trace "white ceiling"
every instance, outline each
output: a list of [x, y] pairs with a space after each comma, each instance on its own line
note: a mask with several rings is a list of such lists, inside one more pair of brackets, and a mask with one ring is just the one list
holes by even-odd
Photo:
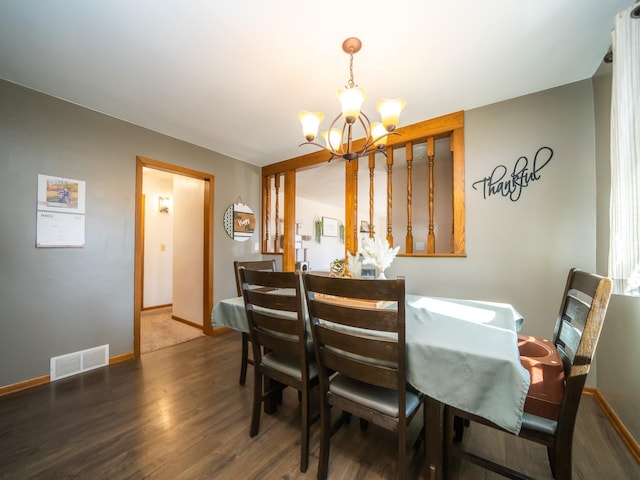
[[615, 13], [633, 4], [633, 0], [447, 0], [346, 1], [258, 0], [231, 1], [195, 0], [81, 0], [47, 1], [0, 0], [0, 77], [7, 80], [259, 166], [313, 152], [314, 146], [297, 147], [303, 139], [296, 115], [300, 109], [325, 112], [324, 129], [339, 110], [334, 90], [344, 87], [349, 75], [349, 57], [340, 49], [344, 38], [357, 35], [364, 45], [354, 59], [354, 79], [369, 94], [363, 110], [375, 117], [375, 102], [382, 97], [406, 97], [407, 103], [400, 126], [589, 78], [595, 73], [608, 49]]

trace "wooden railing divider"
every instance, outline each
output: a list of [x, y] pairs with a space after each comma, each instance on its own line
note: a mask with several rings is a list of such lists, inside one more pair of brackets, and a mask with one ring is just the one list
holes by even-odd
[[[406, 206], [407, 218], [405, 244], [405, 252], [400, 252], [398, 256], [465, 256], [464, 155], [464, 112], [461, 111], [397, 129], [399, 135], [389, 137], [386, 149], [387, 199], [386, 240], [393, 246], [393, 224], [392, 220], [394, 148], [405, 148], [407, 189]], [[326, 162], [326, 152], [318, 151], [312, 153], [266, 166], [262, 170], [262, 254], [283, 254], [283, 270], [293, 269], [295, 265], [295, 195], [296, 172]], [[451, 188], [453, 213], [452, 217], [451, 248], [436, 252], [435, 224], [435, 175], [437, 169], [435, 163], [435, 141], [450, 138], [452, 186], [439, 185], [437, 190]], [[420, 219], [419, 225], [414, 223], [413, 200], [414, 193], [413, 178], [418, 173], [417, 166], [422, 173], [422, 164], [415, 163], [421, 158], [415, 158], [414, 146], [427, 141], [427, 185], [428, 190], [427, 208], [428, 212], [426, 253], [421, 249], [415, 253], [413, 228], [419, 227], [421, 236], [425, 226]], [[358, 159], [345, 163], [345, 212], [344, 217], [345, 239], [345, 251], [355, 253], [358, 248], [360, 218], [358, 214]], [[375, 153], [368, 157], [369, 179], [369, 237], [382, 236], [382, 232], [374, 232], [376, 219], [374, 194], [375, 182]], [[421, 208], [416, 212], [422, 218], [423, 199], [419, 197], [417, 205]], [[425, 181], [420, 177], [418, 181], [422, 190]], [[281, 212], [284, 212], [284, 229], [281, 225]], [[363, 142], [357, 139], [354, 143]]]

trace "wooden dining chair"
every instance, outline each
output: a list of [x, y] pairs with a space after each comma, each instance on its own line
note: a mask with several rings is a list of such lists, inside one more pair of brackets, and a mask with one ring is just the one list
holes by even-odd
[[360, 418], [363, 422], [370, 422], [397, 433], [397, 478], [404, 478], [407, 470], [407, 427], [422, 404], [422, 395], [407, 387], [405, 369], [405, 279], [389, 280], [364, 280], [328, 277], [304, 274], [303, 278], [320, 380], [321, 404], [321, 441], [318, 471], [318, 479], [326, 479], [328, 474], [331, 434], [343, 424], [344, 415], [332, 425], [329, 407], [334, 407]]
[[[237, 296], [242, 296], [242, 290], [239, 272], [240, 267], [251, 270], [272, 271], [276, 271], [276, 264], [275, 260], [262, 260], [260, 261], [234, 261], [234, 269], [237, 291]], [[253, 360], [249, 356], [249, 345], [250, 337], [248, 333], [242, 331], [241, 338], [242, 345], [241, 348], [241, 365], [239, 381], [239, 385], [244, 385], [246, 380], [247, 365], [253, 365]]]
[[250, 436], [254, 437], [259, 433], [261, 405], [266, 401], [273, 402], [281, 397], [283, 388], [289, 386], [298, 390], [301, 403], [301, 447], [300, 470], [304, 473], [308, 468], [309, 446], [309, 428], [314, 419], [310, 412], [310, 390], [318, 384], [317, 367], [314, 358], [311, 340], [308, 335], [303, 307], [302, 288], [299, 272], [269, 272], [240, 268], [240, 276], [251, 340], [254, 363], [254, 376], [253, 399]]
[[[520, 437], [546, 446], [552, 474], [555, 479], [570, 480], [572, 476], [572, 450], [573, 436], [577, 413], [585, 382], [598, 341], [602, 327], [611, 293], [612, 283], [611, 279], [572, 268], [569, 273], [564, 291], [551, 346], [556, 348], [559, 363], [563, 365], [559, 380], [555, 369], [541, 369], [532, 376], [532, 383], [525, 404]], [[524, 474], [463, 449], [462, 445], [454, 443], [451, 428], [453, 417], [456, 416], [496, 428], [501, 428], [486, 420], [449, 406], [445, 406], [445, 449], [448, 465], [454, 457], [463, 457], [478, 465], [512, 479], [531, 478]], [[559, 389], [560, 393], [555, 409], [552, 400]], [[550, 343], [539, 340], [540, 352]], [[546, 408], [540, 408], [541, 402], [547, 402]], [[525, 364], [531, 357], [524, 358], [520, 359]], [[550, 374], [553, 378], [543, 378]]]

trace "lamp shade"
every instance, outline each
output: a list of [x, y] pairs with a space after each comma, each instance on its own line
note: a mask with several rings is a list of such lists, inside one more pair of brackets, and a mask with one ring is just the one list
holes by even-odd
[[298, 118], [302, 125], [303, 130], [303, 134], [306, 140], [310, 142], [314, 140], [317, 134], [319, 126], [322, 121], [324, 117], [324, 114], [320, 112], [315, 113], [306, 111], [301, 111], [298, 116]]
[[324, 139], [326, 143], [328, 149], [336, 152], [340, 152], [342, 143], [342, 133], [340, 129], [336, 128], [332, 128], [329, 132], [326, 131], [321, 133], [321, 135]]
[[398, 99], [381, 99], [377, 105], [377, 111], [380, 113], [383, 125], [388, 132], [394, 131], [398, 124], [401, 111], [405, 108], [406, 101], [403, 97]]
[[383, 149], [387, 144], [388, 134], [387, 130], [381, 122], [372, 122], [371, 127], [371, 136], [375, 146], [379, 149]]
[[361, 108], [363, 103], [366, 98], [366, 94], [363, 88], [357, 87], [337, 90], [337, 95], [342, 107], [342, 114], [343, 118], [347, 123], [352, 124], [359, 118]]

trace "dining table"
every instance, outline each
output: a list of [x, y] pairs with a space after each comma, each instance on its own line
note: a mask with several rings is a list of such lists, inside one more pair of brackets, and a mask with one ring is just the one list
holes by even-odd
[[[524, 404], [530, 383], [529, 373], [520, 363], [517, 336], [524, 320], [515, 308], [509, 304], [477, 300], [436, 297], [409, 294], [405, 295], [406, 365], [407, 382], [427, 397], [427, 407], [426, 461], [430, 479], [445, 479], [443, 407], [449, 405], [487, 419], [506, 430], [517, 434], [521, 427]], [[211, 318], [214, 327], [226, 327], [248, 333], [243, 297], [232, 297], [218, 302], [212, 310]]]

